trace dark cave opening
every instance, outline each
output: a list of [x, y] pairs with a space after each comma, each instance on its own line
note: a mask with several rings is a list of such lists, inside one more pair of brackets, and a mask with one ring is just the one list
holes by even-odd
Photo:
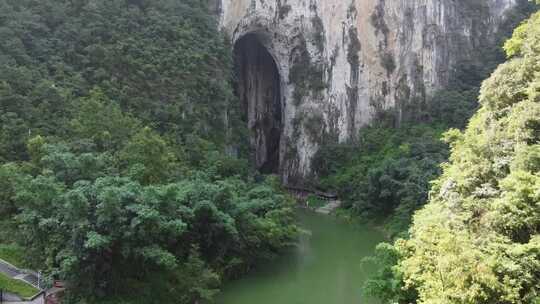
[[241, 103], [244, 115], [250, 134], [250, 142], [252, 153], [252, 160], [260, 172], [264, 174], [280, 174], [280, 145], [282, 130], [282, 113], [280, 76], [277, 65], [273, 57], [261, 42], [258, 34], [248, 34], [238, 40], [234, 46], [235, 84], [235, 91]]

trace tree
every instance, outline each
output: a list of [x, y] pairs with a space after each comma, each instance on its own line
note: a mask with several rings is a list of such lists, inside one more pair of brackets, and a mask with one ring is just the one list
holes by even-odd
[[418, 291], [418, 303], [537, 303], [540, 299], [540, 241], [540, 163], [538, 158], [540, 146], [540, 101], [538, 92], [540, 77], [540, 13], [536, 13], [523, 25], [518, 28], [514, 36], [506, 45], [510, 59], [502, 65], [483, 83], [480, 98], [481, 107], [469, 123], [468, 128], [461, 134], [454, 131], [446, 137], [453, 140], [450, 163], [445, 165], [443, 175], [433, 183], [430, 201], [426, 207], [415, 215], [410, 239], [397, 241], [395, 246], [401, 257], [398, 263], [406, 288]]
[[147, 126], [135, 134], [126, 145], [119, 153], [119, 159], [124, 170], [127, 174], [144, 184], [152, 184], [165, 182], [173, 175], [175, 170], [181, 170], [179, 162], [172, 150], [164, 140], [156, 133]]
[[140, 122], [135, 118], [121, 110], [118, 104], [111, 100], [99, 89], [94, 89], [89, 96], [77, 99], [73, 104], [74, 110], [73, 118], [70, 123], [71, 127], [71, 137], [78, 139], [78, 140], [85, 139], [91, 140], [95, 144], [98, 151], [103, 151], [119, 149], [123, 147], [127, 141], [140, 127]]

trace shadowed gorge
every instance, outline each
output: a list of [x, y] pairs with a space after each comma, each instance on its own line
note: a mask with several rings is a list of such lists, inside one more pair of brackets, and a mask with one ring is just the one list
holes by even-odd
[[248, 125], [252, 155], [252, 161], [260, 172], [267, 174], [280, 172], [280, 144], [282, 129], [282, 113], [281, 100], [280, 77], [275, 61], [269, 52], [261, 43], [258, 36], [254, 34], [248, 34], [236, 42], [234, 50], [236, 81], [236, 93], [240, 100], [244, 114], [244, 119]]

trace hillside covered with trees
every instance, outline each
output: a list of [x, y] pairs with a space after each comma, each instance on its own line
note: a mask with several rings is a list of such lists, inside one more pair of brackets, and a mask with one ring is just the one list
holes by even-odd
[[[212, 298], [222, 281], [244, 273], [260, 260], [271, 258], [293, 242], [296, 236], [291, 200], [273, 179], [255, 179], [245, 159], [244, 128], [232, 90], [231, 50], [227, 38], [217, 31], [215, 21], [201, 1], [145, 0], [48, 1], [34, 0], [0, 0], [0, 243], [23, 252], [24, 265], [44, 272], [47, 277], [68, 280], [69, 302], [96, 303], [106, 299], [111, 303], [190, 303]], [[234, 153], [224, 153], [234, 143]]]

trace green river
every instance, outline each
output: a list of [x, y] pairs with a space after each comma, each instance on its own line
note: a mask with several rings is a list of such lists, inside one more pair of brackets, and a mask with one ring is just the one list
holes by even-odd
[[299, 211], [300, 226], [311, 233], [302, 236], [298, 247], [274, 261], [260, 267], [252, 273], [239, 280], [227, 283], [216, 302], [218, 304], [344, 304], [377, 303], [376, 301], [364, 298], [361, 291], [361, 287], [367, 276], [375, 270], [361, 265], [361, 259], [374, 253], [375, 246], [383, 240], [383, 235], [372, 228], [356, 224], [352, 224], [332, 216], [319, 215], [309, 211]]

